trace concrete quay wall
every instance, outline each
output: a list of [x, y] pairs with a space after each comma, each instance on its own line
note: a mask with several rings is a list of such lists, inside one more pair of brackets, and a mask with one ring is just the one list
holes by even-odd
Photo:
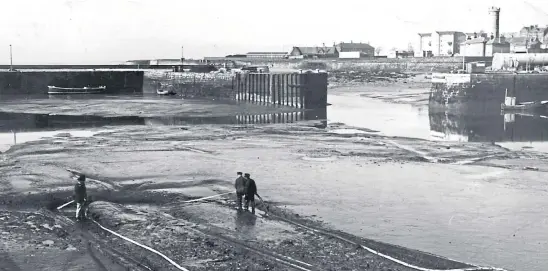
[[232, 98], [234, 74], [210, 73], [175, 72], [168, 71], [145, 71], [145, 93], [156, 93], [156, 89], [160, 88], [160, 84], [166, 84], [170, 86], [166, 88], [173, 90], [184, 97], [197, 98], [203, 97], [224, 98]]
[[47, 94], [48, 86], [69, 87], [100, 86], [106, 86], [106, 94], [122, 93], [142, 93], [144, 75], [143, 71], [121, 70], [21, 70], [18, 71], [0, 71], [0, 95], [22, 95]]
[[504, 103], [505, 93], [516, 98], [516, 102], [525, 102], [543, 100], [548, 100], [548, 74], [525, 74], [503, 73], [467, 74], [451, 74], [435, 73], [433, 76], [430, 94], [430, 101], [440, 105], [460, 111], [474, 112], [480, 114], [491, 112], [500, 111], [500, 104]]

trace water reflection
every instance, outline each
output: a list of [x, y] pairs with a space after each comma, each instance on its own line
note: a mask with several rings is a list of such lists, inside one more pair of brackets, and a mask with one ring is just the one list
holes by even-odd
[[503, 114], [499, 111], [495, 110], [477, 114], [441, 108], [434, 104], [430, 104], [429, 109], [429, 116], [431, 133], [432, 139], [454, 141], [477, 142], [525, 142], [548, 141], [548, 115], [523, 113]]
[[250, 213], [246, 211], [237, 211], [235, 217], [235, 227], [238, 232], [243, 234], [246, 235], [251, 235], [254, 231], [257, 217], [253, 214]]
[[135, 125], [177, 125], [200, 124], [257, 124], [290, 123], [306, 120], [317, 120], [321, 123], [319, 126], [325, 128], [327, 124], [325, 120], [326, 116], [325, 108], [323, 110], [260, 114], [242, 114], [223, 116], [190, 116], [148, 117], [126, 116], [106, 117], [98, 116], [66, 115], [37, 114], [21, 113], [12, 113], [0, 112], [0, 132], [25, 131], [41, 131], [80, 128], [90, 128], [108, 126]]

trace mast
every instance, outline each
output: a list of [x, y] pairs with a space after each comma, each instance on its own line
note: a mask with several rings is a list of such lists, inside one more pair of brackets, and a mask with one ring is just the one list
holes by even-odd
[[13, 71], [13, 65], [12, 50], [12, 46], [11, 44], [9, 45], [10, 49], [10, 71]]

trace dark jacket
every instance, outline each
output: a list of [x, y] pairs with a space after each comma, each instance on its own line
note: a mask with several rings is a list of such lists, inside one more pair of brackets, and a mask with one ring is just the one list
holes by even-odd
[[85, 201], [87, 197], [87, 193], [85, 183], [77, 183], [75, 186], [74, 200], [77, 202], [81, 203]]
[[241, 193], [241, 194], [245, 193], [246, 183], [246, 179], [242, 176], [241, 176], [237, 178], [235, 182], [235, 188], [237, 192], [237, 193]]
[[257, 189], [255, 181], [253, 179], [249, 178], [246, 183], [246, 195], [253, 196], [257, 193]]

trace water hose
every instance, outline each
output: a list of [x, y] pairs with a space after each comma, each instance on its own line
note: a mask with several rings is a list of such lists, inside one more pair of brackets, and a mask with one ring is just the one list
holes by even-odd
[[189, 203], [196, 202], [208, 199], [219, 197], [226, 195], [236, 193], [234, 192], [226, 192], [228, 193], [224, 193], [211, 196], [205, 197], [200, 198], [186, 201], [180, 202], [183, 203]]
[[90, 219], [102, 229], [124, 240], [134, 244], [138, 246], [156, 254], [162, 257], [163, 258], [178, 269], [184, 271], [189, 271], [189, 270], [179, 265], [165, 255], [147, 246], [141, 244], [131, 239], [121, 235], [103, 226], [93, 219]]
[[[505, 269], [490, 267], [475, 267], [460, 269], [432, 269], [420, 267], [397, 259], [385, 254], [379, 252], [373, 249], [358, 243], [335, 234], [320, 230], [309, 227], [293, 221], [276, 216], [273, 216], [282, 220], [295, 226], [301, 227], [311, 231], [319, 233], [330, 236], [335, 238], [352, 244], [357, 245], [371, 253], [379, 256], [385, 259], [412, 269], [420, 271], [483, 271], [506, 271]], [[193, 200], [189, 202], [194, 202], [202, 200], [222, 196], [233, 192], [228, 192], [230, 193], [225, 193]], [[266, 205], [263, 199], [257, 194], [258, 198]], [[473, 266], [473, 264], [468, 264]]]
[[74, 200], [72, 200], [68, 202], [56, 208], [58, 209], [56, 210], [60, 210], [65, 207], [69, 205], [70, 204], [74, 203]]
[[[178, 269], [182, 271], [189, 271], [189, 270], [179, 265], [168, 257], [160, 252], [145, 245], [139, 243], [131, 239], [117, 233], [103, 226], [95, 220], [91, 218], [91, 221], [98, 225], [100, 228], [124, 240], [134, 244], [138, 246], [156, 254], [162, 257], [163, 258]], [[74, 202], [74, 200], [72, 200], [58, 207], [57, 210], [59, 210]]]

